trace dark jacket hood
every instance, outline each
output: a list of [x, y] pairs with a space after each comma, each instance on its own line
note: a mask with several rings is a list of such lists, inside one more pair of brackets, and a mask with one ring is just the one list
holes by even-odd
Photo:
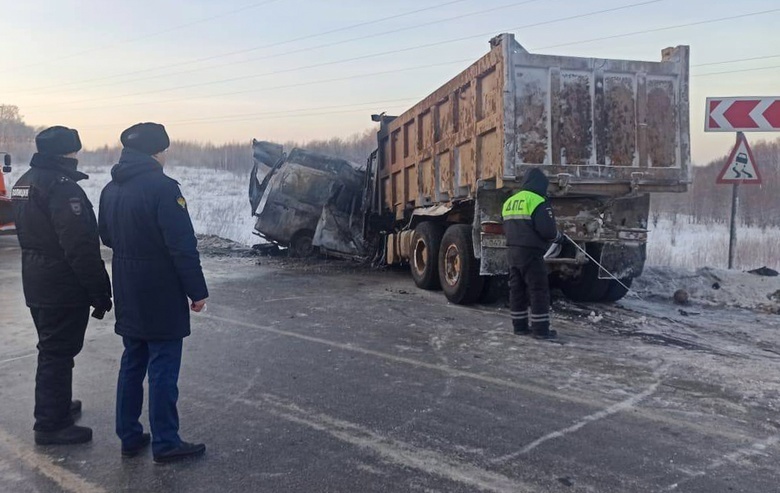
[[63, 156], [46, 153], [37, 152], [33, 156], [31, 160], [30, 166], [34, 168], [48, 169], [60, 172], [64, 174], [72, 180], [77, 181], [87, 179], [88, 175], [77, 170], [78, 160], [73, 158], [68, 158]]
[[127, 148], [122, 150], [120, 159], [118, 163], [114, 165], [111, 171], [112, 178], [115, 182], [120, 183], [126, 182], [139, 175], [146, 173], [163, 173], [162, 167], [159, 162], [149, 155], [133, 149]]
[[526, 173], [522, 188], [524, 190], [530, 191], [543, 197], [547, 197], [547, 192], [549, 184], [549, 180], [539, 168], [532, 168], [526, 172]]

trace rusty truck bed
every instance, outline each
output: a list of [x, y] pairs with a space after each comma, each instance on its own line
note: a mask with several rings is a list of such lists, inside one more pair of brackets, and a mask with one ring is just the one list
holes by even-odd
[[552, 183], [551, 195], [618, 197], [633, 192], [684, 191], [689, 181], [690, 151], [688, 101], [688, 46], [664, 49], [661, 62], [648, 62], [529, 54], [509, 33], [492, 39], [490, 52], [431, 95], [389, 123], [380, 133], [377, 194], [373, 208], [393, 212], [397, 219], [404, 218], [404, 210], [475, 198], [478, 187], [513, 188], [527, 166], [545, 166]]

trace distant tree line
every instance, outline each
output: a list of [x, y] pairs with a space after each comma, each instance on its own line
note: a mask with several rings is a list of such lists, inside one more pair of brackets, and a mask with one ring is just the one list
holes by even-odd
[[[726, 162], [726, 155], [704, 166], [694, 167], [692, 173], [692, 184], [686, 194], [659, 194], [652, 197], [653, 211], [651, 218], [657, 219], [662, 215], [673, 218], [678, 215], [688, 216], [695, 223], [724, 223], [730, 220], [732, 186], [716, 184], [717, 177]], [[772, 141], [761, 141], [752, 145], [753, 154], [759, 168], [763, 182], [762, 186], [752, 185], [740, 185], [739, 196], [739, 217], [744, 225], [764, 227], [780, 226], [780, 158], [780, 139]]]
[[[727, 222], [730, 216], [731, 186], [716, 185], [716, 179], [727, 157], [720, 158], [704, 166], [695, 166], [692, 171], [692, 184], [686, 194], [658, 194], [653, 196], [652, 203], [651, 222], [663, 216], [676, 218], [683, 216], [697, 223]], [[780, 139], [768, 142], [764, 141], [753, 144], [753, 153], [762, 174], [763, 183], [761, 187], [744, 185], [740, 187], [740, 218], [744, 224], [764, 227], [780, 225]], [[168, 159], [170, 164], [229, 171], [239, 174], [247, 173], [252, 165], [251, 141], [217, 145], [174, 140], [169, 151]], [[17, 106], [0, 104], [0, 151], [11, 152], [17, 164], [28, 162], [35, 150], [34, 137], [42, 129], [25, 124]], [[302, 147], [312, 151], [339, 157], [362, 164], [376, 146], [376, 138], [373, 129], [349, 137], [297, 142], [290, 141], [283, 144], [286, 152], [295, 147]], [[119, 146], [105, 147], [82, 151], [79, 156], [81, 163], [90, 166], [110, 166], [117, 162], [121, 151]]]
[[[246, 173], [253, 167], [251, 141], [230, 143], [218, 145], [185, 141], [173, 141], [168, 153], [168, 160], [170, 164], [229, 171], [241, 174]], [[17, 106], [0, 104], [0, 151], [11, 153], [16, 164], [28, 163], [35, 150], [34, 138], [43, 128], [34, 127], [26, 124]], [[335, 138], [297, 142], [290, 141], [283, 144], [286, 152], [295, 147], [303, 147], [309, 150], [335, 156], [362, 164], [375, 147], [375, 135], [372, 130], [367, 131], [345, 138]], [[84, 150], [79, 155], [80, 164], [87, 166], [110, 166], [118, 161], [122, 148], [117, 145]]]

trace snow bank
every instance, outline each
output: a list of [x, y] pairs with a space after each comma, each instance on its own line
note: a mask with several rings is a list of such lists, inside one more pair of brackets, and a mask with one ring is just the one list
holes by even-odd
[[[177, 166], [165, 166], [165, 173], [179, 182], [182, 192], [186, 199], [196, 233], [204, 235], [214, 235], [232, 240], [245, 245], [249, 245], [260, 242], [252, 233], [255, 220], [251, 215], [248, 197], [248, 175], [242, 176], [226, 171]], [[79, 182], [94, 205], [97, 213], [101, 189], [110, 181], [110, 166], [103, 167], [79, 167], [79, 170], [89, 175], [90, 179]], [[19, 166], [20, 172], [26, 171], [26, 167]]]
[[705, 267], [696, 270], [668, 267], [647, 267], [641, 277], [634, 280], [633, 289], [643, 297], [653, 297], [671, 300], [675, 291], [682, 288], [687, 292], [692, 303], [713, 306], [735, 307], [780, 313], [780, 277], [761, 276], [736, 270], [729, 270]]
[[[695, 223], [692, 218], [680, 215], [676, 219], [662, 218], [654, 224], [651, 222], [647, 249], [648, 265], [695, 268], [706, 267], [728, 267], [729, 225], [720, 223], [702, 224]], [[763, 266], [767, 266], [780, 271], [780, 229], [772, 228], [749, 227], [744, 225], [739, 225], [737, 233], [737, 246], [735, 258], [735, 265], [737, 269], [750, 270]]]

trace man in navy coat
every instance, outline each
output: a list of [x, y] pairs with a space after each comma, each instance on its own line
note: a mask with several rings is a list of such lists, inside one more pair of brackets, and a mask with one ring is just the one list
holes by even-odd
[[[140, 123], [125, 130], [120, 137], [124, 147], [119, 162], [112, 169], [112, 180], [102, 191], [99, 210], [99, 229], [102, 242], [113, 251], [113, 282], [115, 297], [116, 321], [115, 332], [123, 338], [124, 349], [118, 380], [116, 411], [116, 431], [122, 442], [122, 456], [135, 456], [152, 441], [153, 461], [161, 463], [203, 454], [206, 445], [183, 442], [179, 436], [179, 422], [177, 410], [178, 382], [183, 339], [190, 334], [189, 310], [199, 312], [204, 308], [208, 292], [200, 262], [196, 240], [186, 204], [177, 182], [164, 174], [165, 152], [171, 143], [163, 126], [155, 123]], [[143, 381], [147, 371], [149, 380], [149, 416], [151, 435], [144, 433], [139, 421], [143, 402]]]

